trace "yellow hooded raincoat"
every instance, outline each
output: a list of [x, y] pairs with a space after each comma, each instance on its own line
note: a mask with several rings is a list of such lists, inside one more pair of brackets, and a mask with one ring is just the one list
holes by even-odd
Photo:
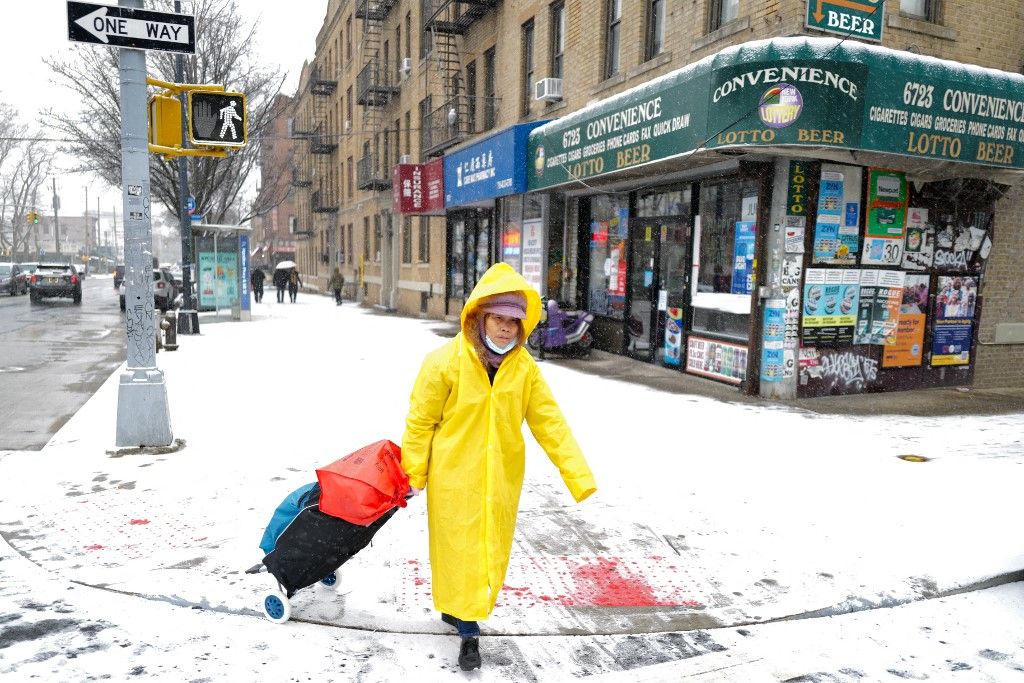
[[[492, 265], [473, 290], [462, 312], [462, 330], [454, 339], [428, 355], [415, 382], [402, 447], [402, 464], [415, 488], [428, 487], [427, 500], [432, 589], [435, 608], [463, 620], [483, 620], [490, 614], [503, 584], [510, 555], [524, 473], [524, 443], [521, 426], [525, 418], [535, 438], [559, 470], [564, 481], [577, 503], [596, 491], [595, 480], [536, 363], [522, 343], [539, 322], [541, 303], [537, 292], [506, 263]], [[502, 362], [491, 385], [486, 369], [466, 335], [478, 335], [478, 330], [466, 330], [466, 316], [484, 297], [508, 291], [521, 291], [527, 298], [527, 312], [521, 342]]]

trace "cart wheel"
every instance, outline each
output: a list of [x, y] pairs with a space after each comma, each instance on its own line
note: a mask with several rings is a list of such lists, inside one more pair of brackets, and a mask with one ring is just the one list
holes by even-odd
[[330, 587], [334, 586], [337, 583], [338, 579], [336, 572], [331, 572], [322, 579], [321, 579], [320, 583], [325, 586]]
[[264, 594], [263, 603], [262, 602], [263, 611], [269, 620], [275, 623], [284, 623], [289, 620], [291, 610], [289, 600], [282, 593], [275, 591]]

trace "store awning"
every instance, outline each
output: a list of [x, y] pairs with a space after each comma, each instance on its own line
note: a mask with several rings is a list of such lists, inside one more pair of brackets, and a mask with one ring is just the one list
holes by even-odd
[[795, 37], [748, 42], [725, 50], [533, 130], [529, 140], [529, 190], [539, 190], [575, 181], [621, 174], [682, 157], [745, 153], [771, 153], [832, 159], [867, 165], [892, 165], [924, 178], [974, 177], [1010, 182], [1024, 175], [1024, 76], [860, 43], [829, 38]]

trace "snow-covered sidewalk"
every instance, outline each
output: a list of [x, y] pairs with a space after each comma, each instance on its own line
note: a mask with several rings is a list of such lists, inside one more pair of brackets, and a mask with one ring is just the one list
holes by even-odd
[[[999, 582], [1024, 567], [1024, 549], [1018, 540], [1020, 464], [1024, 463], [1024, 416], [895, 417], [822, 417], [782, 407], [761, 408], [662, 392], [561, 368], [556, 361], [542, 367], [598, 479], [598, 494], [577, 506], [529, 434], [527, 474], [512, 562], [498, 609], [485, 625], [484, 668], [505, 656], [504, 675], [514, 680], [545, 679], [536, 669], [563, 660], [565, 676], [589, 675], [714, 652], [731, 666], [762, 666], [735, 629], [807, 613], [833, 614], [931, 597], [995, 578]], [[261, 559], [257, 543], [273, 509], [288, 492], [314, 479], [313, 469], [382, 437], [400, 442], [412, 382], [424, 353], [444, 342], [441, 323], [388, 316], [307, 294], [294, 304], [257, 304], [251, 323], [204, 322], [201, 335], [179, 338], [180, 349], [156, 357], [166, 376], [174, 432], [187, 446], [174, 453], [112, 457], [118, 376], [114, 374], [40, 453], [10, 453], [0, 459], [0, 531], [19, 553], [58, 578], [169, 604], [212, 610], [210, 630], [272, 626], [259, 615], [258, 580], [241, 572]], [[264, 632], [271, 638], [338, 625], [348, 637], [389, 642], [387, 663], [374, 663], [370, 681], [423, 672], [415, 655], [397, 654], [400, 642], [425, 652], [449, 652], [450, 631], [431, 608], [424, 505], [414, 499], [343, 571], [342, 595], [312, 587], [293, 598], [293, 622]], [[631, 637], [651, 650], [630, 666], [620, 651]], [[756, 632], [798, 633], [814, 620], [759, 627]], [[541, 642], [548, 656], [510, 656], [506, 649]], [[907, 462], [896, 455], [925, 454], [929, 462]], [[795, 675], [828, 668], [804, 663]], [[698, 629], [717, 629], [718, 636], [701, 640]], [[1000, 588], [1020, 604], [1019, 588]], [[969, 598], [950, 598], [943, 614]], [[593, 655], [613, 643], [615, 655]]]

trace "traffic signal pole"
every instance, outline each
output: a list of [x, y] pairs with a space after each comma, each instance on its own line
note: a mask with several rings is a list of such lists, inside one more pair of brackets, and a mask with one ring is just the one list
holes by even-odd
[[[181, 240], [182, 258], [183, 307], [177, 317], [177, 334], [199, 334], [199, 322], [197, 309], [193, 295], [191, 271], [192, 256], [191, 219], [187, 206], [189, 194], [187, 158], [181, 155], [178, 159], [179, 189], [179, 227]], [[186, 92], [180, 93], [182, 113], [181, 128], [183, 145], [187, 135]], [[179, 84], [184, 81], [183, 57], [180, 53], [175, 56], [175, 79]], [[175, 0], [175, 12], [181, 12], [180, 0]]]
[[[125, 260], [127, 359], [126, 369], [120, 376], [117, 412], [116, 447], [122, 448], [171, 446], [173, 440], [166, 386], [163, 373], [156, 366], [152, 248], [145, 51], [123, 47], [119, 52], [120, 83], [124, 256]], [[119, 0], [119, 7], [142, 9], [142, 0]]]

